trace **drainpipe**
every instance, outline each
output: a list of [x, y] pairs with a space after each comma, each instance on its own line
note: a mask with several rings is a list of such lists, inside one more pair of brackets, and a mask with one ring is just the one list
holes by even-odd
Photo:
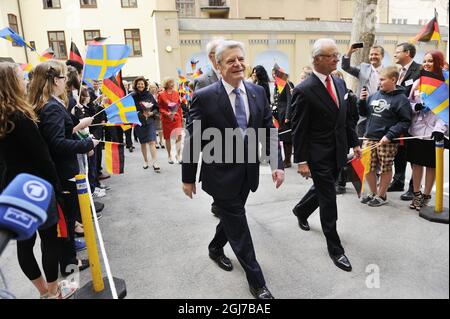
[[[17, 4], [19, 13], [20, 25], [22, 30], [22, 34], [25, 40], [25, 31], [23, 27], [22, 16], [20, 2], [20, 0], [17, 0]], [[28, 55], [27, 48], [28, 47], [24, 46], [25, 55], [26, 59], [26, 63], [29, 63], [29, 59]]]

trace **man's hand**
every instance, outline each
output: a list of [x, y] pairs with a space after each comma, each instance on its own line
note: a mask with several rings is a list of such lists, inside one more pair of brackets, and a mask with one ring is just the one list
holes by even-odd
[[354, 157], [358, 159], [361, 158], [362, 154], [362, 151], [360, 146], [357, 146], [353, 148], [354, 156]]
[[195, 183], [183, 183], [182, 188], [183, 186], [183, 191], [186, 195], [187, 196], [192, 199], [193, 198], [193, 194], [196, 194], [196, 188]]
[[391, 142], [391, 140], [390, 140], [385, 136], [380, 140], [379, 144], [380, 142], [380, 146], [381, 145], [387, 144]]
[[272, 174], [273, 181], [276, 185], [277, 190], [283, 183], [285, 178], [285, 176], [284, 171], [279, 169], [278, 169], [272, 172]]
[[298, 173], [302, 175], [301, 176], [307, 179], [311, 177], [311, 173], [308, 164], [298, 164]]
[[349, 49], [346, 54], [347, 57], [351, 57], [352, 54], [358, 50], [351, 47], [353, 46], [350, 46]]

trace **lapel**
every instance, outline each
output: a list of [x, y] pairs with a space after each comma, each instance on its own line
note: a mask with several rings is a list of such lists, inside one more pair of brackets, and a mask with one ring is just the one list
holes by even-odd
[[217, 83], [217, 88], [216, 92], [218, 96], [218, 103], [220, 111], [223, 113], [227, 122], [231, 124], [233, 129], [237, 128], [238, 124], [232, 107], [230, 101], [229, 97], [221, 81], [215, 83]]
[[[335, 113], [339, 110], [324, 85], [317, 76], [313, 73], [311, 76], [313, 82], [312, 91], [323, 103], [325, 106], [326, 104], [326, 109], [327, 109], [335, 115]], [[337, 90], [337, 85], [336, 88]]]
[[402, 82], [402, 86], [404, 86], [405, 82], [409, 80], [413, 72], [415, 72], [417, 67], [416, 66], [416, 62], [413, 62], [410, 66], [405, 75]]
[[249, 107], [250, 114], [249, 119], [248, 127], [255, 127], [254, 123], [256, 116], [258, 107], [257, 105], [256, 94], [252, 87], [244, 82], [244, 85], [246, 89], [247, 96]]
[[[346, 114], [347, 110], [346, 108], [347, 106], [345, 98], [347, 92], [344, 85], [341, 84], [343, 83], [339, 81], [332, 76], [333, 81], [336, 89], [337, 94], [337, 98], [339, 102], [339, 106], [338, 110], [339, 114], [338, 117], [338, 121], [336, 121], [336, 125], [341, 122], [345, 122], [345, 118]], [[344, 118], [342, 121], [343, 116]]]

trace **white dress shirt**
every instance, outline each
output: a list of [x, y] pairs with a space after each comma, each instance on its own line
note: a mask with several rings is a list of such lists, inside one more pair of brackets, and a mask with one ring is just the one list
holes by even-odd
[[[222, 82], [230, 100], [231, 105], [234, 113], [236, 116], [236, 111], [235, 106], [236, 96], [233, 91], [235, 88], [222, 79]], [[241, 96], [244, 102], [245, 109], [247, 120], [247, 124], [249, 121], [250, 115], [248, 98], [247, 95], [245, 87], [243, 82], [241, 80], [241, 82], [239, 87]]]
[[[327, 75], [322, 74], [318, 72], [315, 70], [313, 70], [314, 73], [319, 79], [323, 84], [327, 90], [326, 80], [327, 76]], [[333, 79], [332, 78], [330, 74], [330, 80], [332, 89], [334, 94], [336, 98], [336, 101], [339, 107], [339, 97], [336, 90]]]

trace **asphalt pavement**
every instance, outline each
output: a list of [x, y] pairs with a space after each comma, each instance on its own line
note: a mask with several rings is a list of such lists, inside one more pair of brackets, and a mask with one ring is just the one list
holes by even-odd
[[[347, 255], [353, 266], [353, 271], [348, 273], [337, 268], [328, 256], [325, 239], [321, 230], [318, 211], [309, 220], [311, 231], [305, 232], [299, 229], [296, 218], [292, 213], [292, 208], [311, 185], [311, 180], [303, 180], [294, 167], [286, 170], [286, 181], [279, 190], [275, 189], [267, 165], [261, 168], [260, 188], [250, 195], [247, 205], [247, 217], [258, 260], [264, 273], [268, 287], [276, 298], [297, 299], [326, 298], [431, 298], [449, 298], [449, 226], [430, 222], [419, 217], [417, 212], [409, 209], [409, 203], [399, 200], [400, 192], [388, 194], [389, 204], [378, 208], [371, 208], [360, 203], [352, 186], [348, 184], [346, 194], [338, 196], [338, 231]], [[193, 200], [186, 197], [181, 190], [181, 166], [168, 164], [165, 150], [158, 150], [161, 173], [143, 169], [142, 156], [138, 146], [134, 153], [126, 153], [125, 175], [111, 177], [103, 182], [113, 187], [101, 201], [106, 205], [100, 224], [113, 276], [126, 280], [128, 298], [174, 299], [183, 298], [210, 298], [214, 299], [251, 298], [244, 272], [228, 244], [224, 253], [230, 257], [235, 267], [232, 272], [222, 271], [208, 256], [208, 245], [214, 234], [218, 219], [210, 213], [211, 198], [199, 188]], [[19, 298], [37, 298], [37, 292], [20, 270], [16, 255], [16, 243], [12, 241], [0, 258], [0, 267], [9, 285], [9, 290]], [[90, 271], [81, 272], [81, 286], [90, 280]], [[448, 170], [445, 175], [445, 206], [448, 206]], [[40, 256], [39, 245], [35, 246], [36, 255]], [[448, 169], [448, 151], [444, 166]], [[86, 252], [81, 252], [80, 257], [87, 257]]]

